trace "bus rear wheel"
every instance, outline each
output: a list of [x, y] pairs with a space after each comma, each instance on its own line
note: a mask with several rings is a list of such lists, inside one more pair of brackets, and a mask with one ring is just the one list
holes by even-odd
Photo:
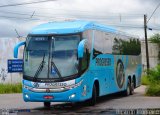
[[134, 80], [132, 80], [131, 83], [131, 87], [130, 94], [133, 95], [134, 91]]
[[124, 96], [129, 96], [131, 92], [131, 83], [129, 79], [128, 80], [127, 87], [124, 93], [126, 95]]
[[44, 102], [44, 107], [46, 108], [50, 108], [51, 104], [51, 102]]

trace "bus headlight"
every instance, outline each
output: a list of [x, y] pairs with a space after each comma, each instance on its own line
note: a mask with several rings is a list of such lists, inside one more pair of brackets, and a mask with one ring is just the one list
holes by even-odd
[[75, 96], [77, 95], [73, 94], [69, 96], [69, 99], [75, 98]]
[[25, 96], [28, 100], [29, 96], [26, 94], [25, 95]]
[[26, 85], [23, 85], [23, 88], [28, 90], [32, 88]]

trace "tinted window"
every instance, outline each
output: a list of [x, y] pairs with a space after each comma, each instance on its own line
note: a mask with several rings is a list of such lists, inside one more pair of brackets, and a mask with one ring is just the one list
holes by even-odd
[[95, 57], [100, 54], [111, 54], [112, 52], [112, 48], [113, 34], [101, 31], [96, 30], [95, 32], [94, 41], [94, 57]]
[[81, 72], [83, 72], [88, 68], [90, 60], [91, 49], [92, 43], [92, 34], [93, 30], [88, 30], [84, 32], [83, 31], [82, 37], [83, 39], [87, 39], [87, 41], [85, 45], [84, 57], [83, 57], [81, 61], [81, 67], [82, 65], [81, 69]]
[[112, 48], [113, 52], [112, 51], [113, 54], [122, 55], [139, 55], [141, 52], [141, 48], [140, 41], [138, 39], [132, 38], [125, 39], [117, 38], [115, 36], [114, 40], [113, 44], [114, 44]]

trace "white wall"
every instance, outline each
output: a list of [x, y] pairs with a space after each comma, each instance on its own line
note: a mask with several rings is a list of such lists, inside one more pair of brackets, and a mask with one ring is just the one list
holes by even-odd
[[[160, 46], [159, 48], [158, 44], [154, 43], [150, 43], [150, 41], [148, 44], [149, 58], [150, 67], [153, 68], [159, 63], [160, 63], [158, 60], [158, 54], [160, 51]], [[146, 61], [146, 54], [145, 45], [145, 41], [142, 41], [141, 43], [142, 57], [142, 64], [144, 65], [144, 69], [146, 69], [146, 64], [147, 66]]]
[[[13, 51], [15, 45], [17, 45], [15, 44], [19, 42], [19, 39], [17, 38], [0, 38], [0, 83], [14, 83], [21, 82], [22, 78], [22, 74], [18, 73], [8, 73], [7, 66], [7, 60], [9, 59], [13, 59]], [[22, 56], [22, 52], [20, 56], [21, 58]]]

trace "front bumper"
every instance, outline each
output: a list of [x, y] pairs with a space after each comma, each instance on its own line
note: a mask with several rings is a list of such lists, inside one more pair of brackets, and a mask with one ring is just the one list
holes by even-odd
[[[82, 89], [80, 85], [79, 87], [75, 88], [62, 92], [53, 92], [55, 93], [51, 92], [53, 93], [49, 92], [51, 93], [43, 92], [45, 93], [39, 92], [34, 92], [29, 90], [25, 88], [23, 88], [23, 97], [24, 101], [29, 102], [47, 102], [45, 101], [50, 102], [78, 102], [84, 100], [84, 97], [82, 100]], [[51, 96], [54, 98], [50, 99], [45, 99], [44, 96]]]

